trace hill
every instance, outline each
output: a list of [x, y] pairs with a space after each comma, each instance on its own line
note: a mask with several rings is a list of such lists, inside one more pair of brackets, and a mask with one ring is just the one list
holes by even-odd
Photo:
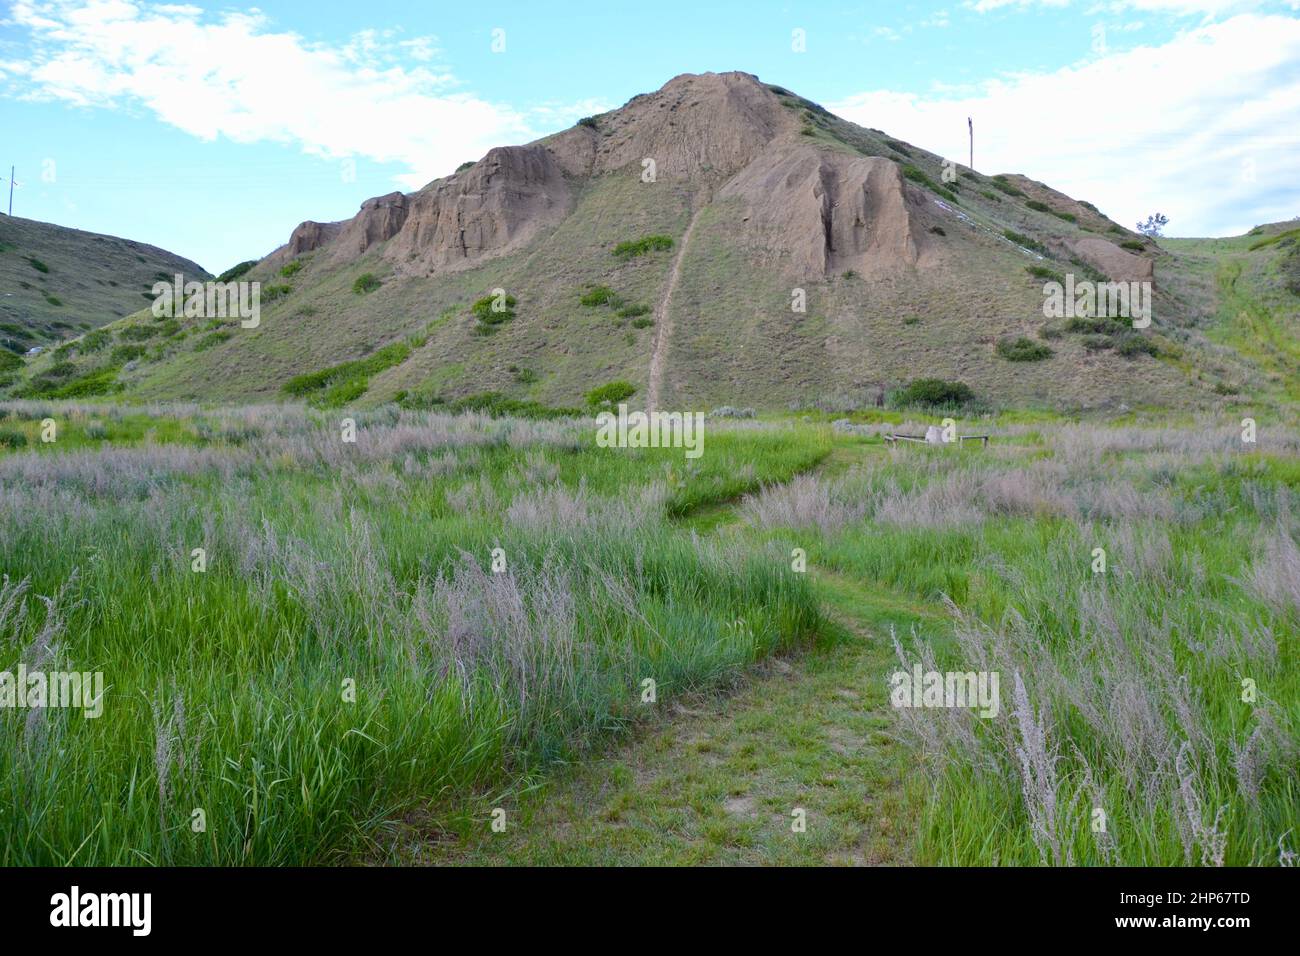
[[208, 275], [197, 264], [152, 245], [22, 218], [0, 215], [0, 347], [17, 353], [69, 339], [138, 311], [146, 300], [152, 301], [151, 286], [162, 278], [171, 281], [177, 272], [196, 279]]
[[[93, 376], [134, 398], [246, 401], [301, 397], [320, 403], [436, 403], [488, 392], [551, 406], [575, 406], [593, 385], [623, 379], [637, 386], [637, 401], [696, 408], [721, 405], [854, 407], [917, 378], [964, 381], [985, 403], [1083, 409], [1155, 406], [1197, 410], [1275, 388], [1270, 369], [1241, 348], [1211, 339], [1218, 308], [1195, 264], [1108, 219], [1096, 207], [1020, 175], [985, 175], [877, 131], [851, 124], [805, 98], [744, 73], [680, 75], [659, 90], [529, 145], [502, 147], [417, 191], [368, 199], [350, 221], [303, 223], [243, 277], [262, 282], [263, 320], [255, 330], [217, 319], [188, 319], [115, 365], [102, 348], [64, 351], [64, 377]], [[1153, 324], [1044, 319], [1044, 284], [1070, 274], [1080, 281], [1153, 281]], [[151, 316], [140, 316], [109, 332], [146, 339]]]

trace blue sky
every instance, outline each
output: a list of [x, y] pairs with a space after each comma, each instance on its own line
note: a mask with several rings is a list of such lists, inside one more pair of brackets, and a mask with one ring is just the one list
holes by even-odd
[[942, 153], [965, 156], [965, 116], [975, 116], [977, 169], [1022, 172], [1088, 200], [1127, 224], [1159, 208], [1171, 217], [1171, 235], [1225, 235], [1300, 213], [1300, 0], [979, 0], [911, 4], [715, 2], [703, 3], [401, 3], [331, 4], [273, 0], [257, 6], [154, 4], [125, 0], [8, 3], [0, 33], [0, 126], [7, 134], [0, 164], [18, 166], [15, 214], [158, 244], [216, 271], [280, 245], [300, 220], [348, 218], [368, 196], [417, 187], [496, 145], [527, 141], [651, 90], [682, 72], [742, 69], [815, 99], [844, 116]]

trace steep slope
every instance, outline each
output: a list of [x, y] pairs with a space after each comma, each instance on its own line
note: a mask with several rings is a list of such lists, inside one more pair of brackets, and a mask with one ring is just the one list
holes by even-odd
[[156, 280], [171, 281], [177, 272], [194, 279], [208, 275], [197, 264], [151, 245], [32, 220], [0, 215], [0, 347], [19, 352], [75, 336], [140, 310]]
[[[1112, 222], [1093, 207], [1021, 176], [986, 176], [883, 134], [848, 123], [804, 98], [743, 73], [680, 75], [655, 92], [529, 145], [494, 148], [480, 160], [411, 194], [394, 193], [366, 201], [350, 221], [301, 224], [245, 277], [264, 284], [263, 319], [256, 330], [187, 320], [179, 333], [121, 368], [117, 380], [128, 396], [242, 401], [283, 398], [292, 377], [378, 356], [317, 377], [318, 389], [293, 384], [292, 394], [321, 403], [433, 402], [488, 392], [571, 407], [594, 385], [625, 378], [662, 407], [855, 405], [919, 377], [961, 379], [988, 403], [1090, 408], [1154, 405], [1199, 409], [1226, 401], [1220, 377], [1200, 374], [1209, 340], [1199, 331], [1196, 302], [1163, 275], [1181, 275], [1175, 255]], [[1069, 274], [1081, 281], [1155, 281], [1154, 322], [1141, 332], [1127, 323], [1045, 319], [1044, 284]], [[1249, 387], [1251, 374], [1225, 371]]]

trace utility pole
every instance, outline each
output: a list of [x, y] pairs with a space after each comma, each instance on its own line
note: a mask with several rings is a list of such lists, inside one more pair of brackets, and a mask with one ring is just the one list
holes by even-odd
[[12, 218], [12, 208], [14, 181], [15, 167], [11, 165], [11, 172], [10, 183], [9, 198], [8, 215]]
[[972, 118], [968, 116], [968, 124], [970, 144], [970, 167], [973, 173], [974, 172], [973, 161], [973, 122]]

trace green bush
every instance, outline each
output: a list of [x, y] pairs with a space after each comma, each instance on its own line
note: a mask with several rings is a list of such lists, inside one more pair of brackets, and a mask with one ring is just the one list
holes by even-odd
[[231, 338], [234, 332], [228, 330], [218, 330], [205, 335], [196, 342], [194, 348], [195, 351], [201, 351], [209, 349]]
[[958, 202], [957, 196], [951, 189], [936, 183], [920, 169], [910, 164], [903, 164], [902, 169], [904, 177], [928, 188], [954, 203]]
[[[360, 380], [365, 383], [369, 377], [388, 368], [399, 364], [409, 356], [412, 350], [412, 344], [405, 342], [396, 342], [379, 349], [367, 357], [338, 364], [313, 372], [301, 374], [290, 378], [282, 387], [282, 391], [291, 396], [302, 397], [351, 381]], [[416, 339], [417, 347], [424, 344], [424, 339]]]
[[154, 337], [159, 331], [158, 327], [146, 325], [133, 325], [122, 328], [118, 331], [118, 339], [128, 341], [143, 341]]
[[1136, 252], [1141, 252], [1145, 250], [1145, 244], [1138, 240], [1129, 239], [1119, 243], [1120, 247], [1126, 249]]
[[1117, 347], [1117, 352], [1121, 355], [1127, 357], [1134, 357], [1144, 354], [1154, 356], [1159, 355], [1159, 349], [1149, 338], [1137, 333], [1133, 333], [1122, 338]]
[[46, 294], [45, 299], [49, 304], [60, 308], [63, 304], [63, 302], [58, 296]]
[[634, 329], [643, 329], [654, 325], [653, 319], [645, 318], [638, 318], [633, 320], [631, 324]]
[[146, 354], [147, 348], [141, 345], [129, 344], [115, 347], [110, 356], [110, 361], [115, 364], [123, 364], [141, 357]]
[[615, 406], [633, 396], [637, 390], [636, 386], [624, 380], [616, 380], [591, 390], [587, 393], [586, 400], [588, 406], [594, 408]]
[[[1099, 334], [1109, 334], [1116, 331], [1117, 325], [1116, 320], [1103, 318], [1076, 317], [1066, 321], [1065, 331], [1072, 333]], [[1128, 320], [1120, 320], [1120, 324]]]
[[621, 303], [621, 298], [609, 287], [603, 285], [591, 286], [580, 298], [581, 305], [591, 307], [606, 305], [617, 308]]
[[0, 349], [0, 372], [21, 368], [24, 364], [22, 358], [14, 353], [6, 349]]
[[288, 278], [294, 275], [302, 269], [303, 265], [302, 260], [294, 260], [281, 267], [279, 274], [283, 277]]
[[649, 314], [651, 311], [650, 307], [643, 304], [634, 304], [636, 305], [627, 306], [618, 310], [616, 314], [621, 318], [634, 318]]
[[1050, 213], [1051, 211], [1050, 207], [1046, 204], [1038, 200], [1031, 199], [1024, 204], [1030, 209], [1041, 212]]
[[[72, 399], [107, 394], [122, 389], [116, 382], [118, 367], [110, 367], [76, 377], [71, 376], [66, 370], [59, 370], [58, 375], [51, 375], [59, 366], [55, 366], [33, 379], [23, 392], [24, 397], [58, 399]], [[70, 367], [74, 376], [76, 371], [75, 365]]]
[[0, 447], [6, 447], [12, 449], [21, 448], [26, 446], [28, 442], [26, 435], [22, 432], [12, 429], [0, 429]]
[[267, 303], [273, 302], [287, 295], [291, 292], [293, 287], [288, 284], [271, 284], [261, 287], [260, 294], [260, 302]]
[[376, 290], [381, 287], [382, 283], [373, 273], [366, 272], [356, 278], [352, 286], [352, 292], [359, 294], [366, 294]]
[[654, 251], [665, 251], [673, 247], [674, 241], [669, 235], [651, 235], [640, 239], [622, 242], [615, 246], [612, 255], [625, 260]]
[[577, 125], [595, 130], [598, 129], [598, 123], [595, 116], [586, 116], [577, 121]]
[[900, 406], [945, 407], [960, 407], [973, 401], [975, 393], [964, 383], [932, 378], [913, 380], [893, 395], [893, 402]]
[[1047, 281], [1054, 281], [1063, 285], [1066, 282], [1064, 276], [1060, 273], [1047, 267], [1039, 265], [1031, 265], [1026, 267], [1026, 271], [1032, 276]]
[[546, 406], [537, 402], [512, 399], [500, 392], [487, 392], [469, 396], [450, 403], [445, 403], [437, 397], [409, 397], [403, 407], [430, 407], [434, 405], [444, 405], [448, 412], [457, 413], [472, 411], [487, 414], [493, 417], [511, 417], [537, 419], [548, 419], [578, 417], [583, 413], [577, 409]]
[[1114, 346], [1114, 342], [1109, 336], [1097, 334], [1093, 334], [1082, 337], [1081, 342], [1085, 348], [1090, 351], [1097, 351], [1109, 349]]
[[86, 334], [78, 343], [78, 351], [83, 354], [95, 352], [107, 347], [112, 343], [113, 337], [107, 330], [99, 329]]
[[256, 265], [258, 260], [247, 260], [232, 267], [219, 275], [215, 281], [222, 283], [234, 281], [238, 279], [244, 275]]
[[990, 181], [994, 188], [1007, 195], [1018, 197], [1025, 196], [1022, 191], [1002, 178], [996, 176]]
[[996, 353], [1008, 361], [1020, 362], [1040, 361], [1051, 357], [1054, 353], [1049, 347], [1025, 336], [1021, 336], [1013, 339], [1001, 339], [996, 346]]
[[34, 257], [29, 257], [27, 260], [31, 266], [35, 270], [44, 274], [48, 274], [50, 272], [50, 268], [42, 261]]
[[361, 397], [368, 390], [368, 378], [360, 377], [340, 382], [331, 386], [311, 404], [323, 408], [339, 408]]
[[516, 316], [514, 310], [517, 300], [513, 295], [506, 295], [500, 299], [505, 308], [495, 312], [493, 306], [498, 300], [498, 296], [489, 295], [476, 300], [471, 307], [471, 311], [484, 326], [495, 326], [513, 320]]
[[1007, 239], [1025, 248], [1039, 253], [1045, 255], [1049, 254], [1048, 250], [1043, 244], [1029, 236], [1008, 229], [1003, 231], [1003, 236]]

